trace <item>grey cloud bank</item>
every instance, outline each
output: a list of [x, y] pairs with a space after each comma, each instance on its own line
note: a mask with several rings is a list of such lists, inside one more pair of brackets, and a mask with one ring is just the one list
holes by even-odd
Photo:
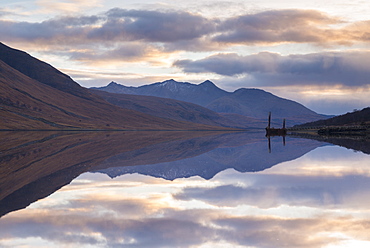
[[[366, 31], [370, 26], [370, 22], [365, 22], [333, 28], [329, 25], [342, 23], [339, 19], [314, 10], [278, 10], [221, 19], [209, 18], [183, 11], [158, 11], [130, 10], [115, 8], [100, 15], [84, 16], [67, 16], [51, 19], [38, 23], [8, 21], [0, 20], [0, 34], [5, 42], [26, 42], [55, 54], [62, 54], [72, 60], [87, 63], [110, 61], [145, 61], [155, 56], [162, 56], [181, 51], [215, 51], [238, 44], [247, 45], [286, 43], [307, 43], [333, 45], [337, 43], [352, 43], [356, 41], [368, 41]], [[341, 52], [322, 52], [310, 54], [283, 56], [275, 53], [265, 52], [244, 56], [233, 53], [219, 53], [199, 60], [180, 59], [173, 65], [187, 73], [213, 73], [225, 76], [234, 76], [244, 74], [252, 75], [255, 84], [265, 85], [278, 84], [341, 84], [351, 86], [368, 85], [369, 73], [365, 65], [370, 63], [370, 51], [343, 51]]]
[[[284, 10], [268, 11], [255, 14], [250, 14], [222, 19], [205, 17], [184, 11], [159, 11], [131, 10], [115, 8], [100, 15], [84, 16], [67, 16], [46, 20], [40, 23], [5, 21], [0, 21], [1, 33], [5, 41], [32, 41], [46, 45], [64, 38], [66, 43], [75, 44], [93, 44], [97, 42], [109, 43], [114, 42], [139, 41], [166, 43], [172, 43], [182, 41], [203, 41], [209, 45], [213, 43], [226, 45], [241, 44], [249, 45], [253, 44], [294, 43], [312, 43], [323, 44], [352, 43], [358, 41], [369, 41], [366, 31], [370, 27], [370, 22], [362, 22], [355, 25], [347, 25], [340, 28], [331, 28], [331, 24], [340, 24], [341, 20], [329, 16], [324, 13], [313, 10]], [[178, 43], [177, 50], [187, 50]]]
[[245, 74], [252, 75], [254, 80], [264, 86], [301, 84], [304, 85], [310, 84], [317, 85], [323, 84], [355, 86], [369, 85], [370, 71], [364, 66], [370, 64], [370, 52], [325, 52], [312, 54], [283, 56], [275, 53], [264, 52], [247, 56], [242, 56], [235, 54], [219, 54], [198, 60], [179, 60], [173, 64], [188, 73], [203, 73], [210, 72], [222, 75], [229, 76], [241, 75]]

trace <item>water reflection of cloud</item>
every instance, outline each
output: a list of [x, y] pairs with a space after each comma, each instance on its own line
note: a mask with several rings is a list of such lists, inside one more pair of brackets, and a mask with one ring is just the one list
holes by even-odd
[[195, 199], [203, 201], [216, 206], [223, 206], [234, 207], [240, 205], [245, 205], [254, 206], [260, 208], [269, 208], [278, 207], [282, 205], [317, 207], [322, 207], [334, 209], [337, 208], [353, 208], [368, 209], [370, 202], [370, 191], [368, 187], [370, 183], [370, 178], [363, 176], [357, 176], [331, 177], [327, 176], [319, 177], [289, 176], [281, 175], [277, 176], [265, 175], [256, 175], [249, 176], [253, 179], [254, 184], [247, 187], [229, 184], [211, 188], [205, 187], [193, 187], [185, 188], [182, 192], [175, 195], [176, 199], [189, 201]]
[[273, 167], [266, 171], [262, 172], [264, 174], [284, 174], [314, 176], [336, 176], [355, 175], [370, 176], [370, 168], [368, 162], [368, 155], [348, 149], [334, 146], [327, 146], [314, 150], [298, 159], [291, 161], [285, 162]]
[[[11, 213], [0, 219], [0, 247], [21, 247], [21, 241], [29, 247], [66, 247], [70, 246], [91, 247], [208, 247], [255, 247], [262, 248], [283, 247], [323, 248], [338, 247], [370, 247], [370, 236], [368, 232], [370, 225], [370, 212], [368, 208], [370, 201], [369, 174], [359, 175], [358, 167], [367, 172], [370, 157], [337, 147], [340, 154], [333, 157], [333, 165], [346, 169], [346, 173], [339, 174], [332, 170], [320, 175], [319, 159], [309, 156], [305, 156], [291, 164], [285, 163], [259, 173], [239, 173], [232, 170], [227, 170], [219, 174], [209, 182], [198, 177], [169, 181], [137, 175], [127, 175], [113, 179], [101, 174], [93, 173], [84, 174], [71, 184], [47, 198], [36, 202], [26, 209]], [[315, 155], [324, 160], [331, 156], [326, 148], [320, 148]], [[356, 168], [351, 169], [350, 161], [356, 161]], [[311, 172], [306, 171], [307, 166], [311, 166]], [[317, 165], [312, 166], [312, 161], [316, 161]]]
[[[1, 225], [7, 225], [1, 235], [2, 241], [14, 235], [24, 238], [40, 237], [49, 242], [54, 242], [67, 246], [71, 244], [79, 244], [83, 247], [91, 246], [96, 247], [186, 247], [197, 246], [209, 242], [223, 242], [226, 247], [232, 247], [236, 245], [267, 248], [274, 247], [305, 247], [309, 248], [324, 247], [328, 244], [333, 243], [349, 242], [354, 238], [365, 241], [369, 239], [367, 231], [370, 221], [356, 219], [348, 216], [317, 216], [313, 218], [285, 218], [270, 216], [238, 216], [222, 213], [216, 210], [200, 211], [194, 215], [186, 210], [164, 210], [162, 218], [150, 218], [143, 216], [139, 218], [125, 218], [114, 216], [101, 215], [72, 213], [66, 211], [56, 212], [36, 212], [26, 215], [21, 215], [22, 221], [22, 227], [17, 222], [17, 218], [7, 217]], [[338, 237], [331, 235], [334, 233], [341, 233]]]

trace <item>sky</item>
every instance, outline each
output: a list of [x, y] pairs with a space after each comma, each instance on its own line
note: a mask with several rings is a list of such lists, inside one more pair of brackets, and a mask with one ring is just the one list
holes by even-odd
[[197, 84], [209, 79], [222, 89], [232, 92], [239, 88], [260, 88], [282, 97], [298, 101], [316, 112], [326, 114], [341, 114], [370, 106], [370, 18], [368, 14], [370, 2], [361, 0], [330, 0], [324, 1], [312, 0], [254, 1], [248, 0], [210, 1], [180, 0], [119, 1], [107, 0], [0, 0], [0, 41], [11, 47], [26, 51], [32, 55], [51, 64], [85, 87], [105, 86], [112, 81], [128, 86], [136, 86], [173, 79]]

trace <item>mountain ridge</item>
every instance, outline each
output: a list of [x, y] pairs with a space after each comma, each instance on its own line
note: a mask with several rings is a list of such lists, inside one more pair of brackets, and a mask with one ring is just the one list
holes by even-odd
[[23, 51], [12, 48], [0, 42], [0, 59], [11, 67], [17, 70], [23, 74], [35, 80], [44, 84], [68, 93], [74, 95], [85, 98], [90, 99], [91, 97], [87, 89], [84, 88], [72, 80], [72, 78], [58, 70], [49, 64], [34, 57]]
[[275, 120], [281, 123], [283, 119], [287, 119], [287, 125], [291, 126], [321, 119], [327, 118], [329, 116], [318, 114], [297, 102], [279, 97], [271, 93], [260, 89], [252, 88], [242, 88], [238, 89], [233, 92], [228, 92], [219, 88], [212, 82], [208, 80], [198, 84], [193, 84], [186, 82], [178, 82], [171, 79], [165, 81], [136, 87], [132, 86], [125, 86], [114, 82], [102, 87], [93, 87], [92, 89], [105, 91], [113, 93], [137, 95], [152, 96], [167, 98], [193, 103], [207, 108], [221, 114], [235, 114], [252, 118], [256, 118], [260, 120], [266, 120], [269, 112], [272, 112]]
[[101, 97], [110, 103], [128, 109], [139, 111], [143, 113], [159, 117], [181, 121], [190, 121], [196, 123], [217, 126], [236, 128], [259, 128], [261, 127], [260, 123], [256, 124], [252, 118], [239, 120], [222, 115], [199, 105], [187, 102], [185, 102], [168, 98], [161, 98], [153, 96], [147, 96], [127, 94], [120, 94], [107, 92], [91, 89], [93, 93]]

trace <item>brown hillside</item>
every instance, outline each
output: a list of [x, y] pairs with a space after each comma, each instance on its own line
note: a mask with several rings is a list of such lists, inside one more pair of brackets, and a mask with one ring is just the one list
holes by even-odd
[[228, 118], [220, 114], [199, 105], [172, 99], [159, 97], [112, 93], [99, 90], [91, 89], [91, 92], [101, 97], [111, 104], [158, 117], [180, 121], [188, 121], [201, 124], [237, 128], [245, 128], [256, 127], [260, 128], [266, 126], [267, 122], [262, 125], [258, 125], [249, 118], [242, 116], [235, 115]]
[[166, 129], [171, 130], [218, 129], [209, 126], [163, 119], [144, 114], [139, 112], [122, 108], [109, 104], [99, 97], [91, 94], [88, 91], [89, 98], [82, 97], [64, 92], [55, 88], [39, 82], [21, 73], [0, 60], [0, 129], [10, 130], [61, 129], [134, 129], [143, 130], [148, 129], [161, 130]]
[[48, 64], [33, 57], [26, 53], [26, 52], [11, 48], [1, 43], [0, 44], [0, 59], [11, 67], [17, 70], [23, 74], [35, 80], [44, 84], [68, 93], [78, 96], [86, 98], [90, 98], [90, 95], [88, 91], [75, 82], [67, 75], [61, 72], [55, 68]]

